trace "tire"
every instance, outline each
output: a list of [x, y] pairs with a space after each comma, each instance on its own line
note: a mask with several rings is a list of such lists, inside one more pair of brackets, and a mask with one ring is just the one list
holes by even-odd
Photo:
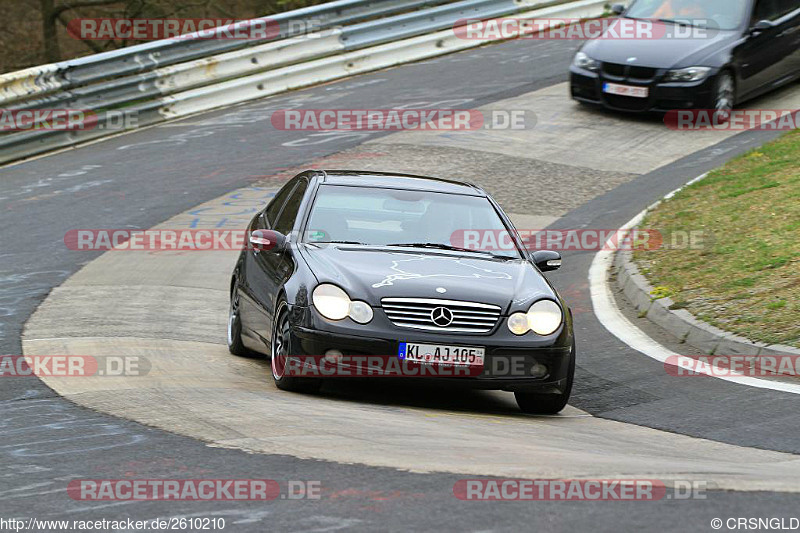
[[233, 287], [230, 298], [229, 314], [227, 332], [227, 343], [230, 353], [243, 357], [251, 357], [255, 354], [244, 346], [241, 338], [242, 326], [240, 312], [240, 300], [238, 290], [238, 280], [233, 283]]
[[735, 102], [735, 82], [732, 73], [727, 70], [723, 70], [717, 77], [715, 81], [713, 90], [714, 118], [715, 123], [723, 124], [728, 122], [731, 116]]
[[521, 392], [515, 392], [515, 397], [518, 405], [521, 411], [527, 414], [548, 415], [556, 414], [563, 410], [567, 405], [571, 394], [574, 378], [576, 354], [575, 342], [573, 341], [571, 356], [567, 377], [567, 383], [565, 391], [560, 394], [545, 394]]
[[316, 392], [322, 384], [321, 379], [315, 378], [302, 378], [285, 376], [286, 357], [290, 355], [299, 355], [293, 344], [288, 317], [288, 307], [285, 300], [282, 296], [278, 302], [273, 319], [271, 347], [271, 373], [276, 386], [281, 390], [293, 392]]

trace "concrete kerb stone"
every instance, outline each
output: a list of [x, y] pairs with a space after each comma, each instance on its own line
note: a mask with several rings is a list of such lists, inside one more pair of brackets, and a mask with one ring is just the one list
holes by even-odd
[[684, 309], [671, 310], [674, 303], [669, 297], [654, 298], [652, 294], [653, 287], [641, 273], [634, 262], [630, 251], [618, 251], [615, 255], [613, 266], [616, 274], [616, 282], [617, 286], [642, 315], [669, 332], [682, 342], [688, 343], [705, 354], [740, 355], [750, 356], [769, 355], [800, 355], [800, 349], [782, 345], [770, 345], [752, 341], [703, 322]]
[[632, 255], [630, 251], [621, 251], [616, 254], [615, 263], [618, 264], [618, 282], [619, 286], [627, 298], [636, 308], [641, 313], [647, 313], [652, 305], [653, 299], [650, 294], [651, 288], [647, 280], [642, 276], [637, 267], [632, 260]]

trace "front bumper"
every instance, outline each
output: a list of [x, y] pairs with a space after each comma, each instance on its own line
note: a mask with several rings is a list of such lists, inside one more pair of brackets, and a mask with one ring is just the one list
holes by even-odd
[[[567, 386], [567, 379], [572, 353], [573, 336], [571, 318], [568, 312], [565, 322], [557, 332], [547, 337], [541, 337], [531, 332], [519, 337], [507, 330], [504, 316], [490, 334], [466, 335], [462, 333], [441, 333], [398, 327], [391, 323], [380, 308], [374, 308], [375, 316], [369, 324], [361, 325], [349, 319], [333, 322], [322, 317], [311, 307], [293, 307], [290, 314], [290, 323], [295, 356], [323, 355], [329, 350], [337, 350], [346, 356], [369, 356], [398, 357], [399, 342], [411, 342], [442, 345], [475, 346], [485, 348], [484, 366], [479, 375], [451, 377], [381, 378], [386, 379], [420, 379], [446, 382], [470, 388], [516, 391], [533, 391], [541, 393], [563, 393]], [[530, 374], [535, 365], [546, 365], [547, 373], [541, 377], [534, 377]]]
[[[591, 104], [599, 105], [611, 110], [627, 112], [667, 112], [680, 109], [710, 109], [714, 108], [713, 87], [717, 71], [712, 71], [705, 79], [698, 82], [675, 83], [677, 82], [664, 83], [660, 81], [667, 71], [659, 68], [653, 78], [648, 80], [636, 80], [607, 76], [602, 70], [595, 72], [578, 68], [573, 65], [570, 69], [570, 91], [573, 99]], [[603, 83], [614, 83], [649, 88], [649, 94], [647, 98], [614, 95], [603, 92]]]

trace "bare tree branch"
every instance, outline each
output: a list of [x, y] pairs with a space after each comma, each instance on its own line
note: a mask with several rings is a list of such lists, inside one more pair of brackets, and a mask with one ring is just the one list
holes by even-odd
[[[105, 51], [105, 48], [92, 40], [84, 39], [74, 36], [76, 38], [89, 48], [96, 53], [99, 53]], [[66, 28], [69, 22], [69, 21], [66, 17], [64, 11], [57, 16], [57, 20]]]
[[55, 18], [65, 11], [85, 7], [95, 7], [123, 3], [125, 0], [81, 0], [83, 1], [58, 6], [53, 9], [53, 17]]
[[56, 18], [53, 14], [54, 8], [53, 0], [40, 0], [40, 6], [42, 18], [42, 35], [45, 48], [45, 56], [47, 62], [56, 62], [60, 60], [61, 56], [59, 44], [56, 32]]

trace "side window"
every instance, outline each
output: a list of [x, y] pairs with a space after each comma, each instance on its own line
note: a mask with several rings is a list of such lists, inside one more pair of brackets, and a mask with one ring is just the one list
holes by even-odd
[[304, 196], [308, 186], [308, 182], [302, 179], [290, 196], [273, 227], [273, 229], [283, 234], [288, 234], [292, 229]]
[[264, 213], [267, 224], [269, 227], [273, 227], [278, 216], [290, 193], [296, 184], [290, 181], [280, 190], [268, 205]]

